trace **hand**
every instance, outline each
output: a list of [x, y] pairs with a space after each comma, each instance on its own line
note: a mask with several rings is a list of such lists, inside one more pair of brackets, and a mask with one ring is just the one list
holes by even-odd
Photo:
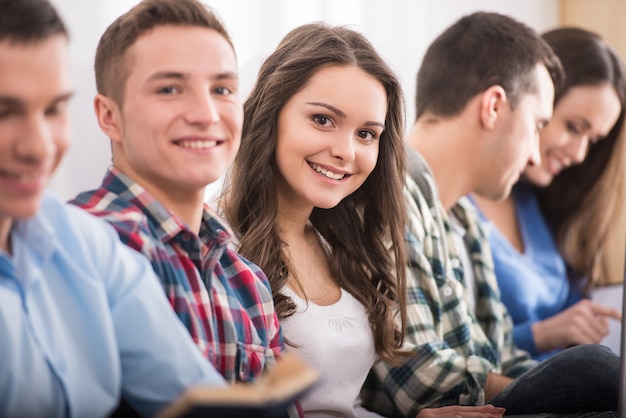
[[584, 344], [592, 344], [599, 343], [609, 332], [608, 318], [621, 319], [621, 312], [613, 308], [595, 303], [588, 299], [584, 299], [558, 314], [533, 324], [532, 328], [535, 344], [540, 351], [545, 352], [550, 350]]
[[501, 418], [506, 409], [493, 406], [488, 404], [483, 406], [448, 406], [436, 408], [426, 408], [421, 410], [415, 418], [479, 418], [483, 417], [494, 418]]

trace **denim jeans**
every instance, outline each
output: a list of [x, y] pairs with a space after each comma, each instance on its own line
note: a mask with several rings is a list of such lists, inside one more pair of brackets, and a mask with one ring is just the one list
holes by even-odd
[[540, 363], [533, 369], [520, 376], [488, 403], [506, 408], [506, 414], [524, 414], [542, 412], [555, 412], [618, 411], [620, 359], [610, 349], [599, 345], [582, 345], [567, 349]]

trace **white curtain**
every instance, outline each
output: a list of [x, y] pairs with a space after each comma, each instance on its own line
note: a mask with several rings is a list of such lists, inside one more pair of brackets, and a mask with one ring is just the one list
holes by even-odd
[[[261, 62], [272, 51], [283, 36], [291, 29], [301, 24], [314, 21], [325, 21], [332, 24], [348, 25], [365, 34], [396, 71], [404, 86], [407, 108], [407, 122], [412, 121], [414, 110], [413, 100], [415, 85], [415, 75], [427, 46], [443, 30], [461, 16], [479, 10], [495, 11], [509, 15], [540, 31], [556, 27], [559, 22], [559, 0], [527, 0], [523, 1], [481, 0], [266, 0], [203, 0], [207, 4], [212, 6], [222, 18], [233, 39], [239, 60], [241, 84], [244, 95], [250, 90]], [[136, 4], [139, 0], [51, 0], [63, 17], [71, 33], [71, 47], [76, 94], [72, 104], [74, 140], [50, 187], [67, 200], [79, 192], [97, 187], [110, 161], [109, 141], [100, 131], [95, 120], [92, 103], [95, 92], [93, 62], [96, 45], [105, 28], [118, 16]], [[207, 195], [209, 200], [218, 190], [217, 184], [208, 190]]]

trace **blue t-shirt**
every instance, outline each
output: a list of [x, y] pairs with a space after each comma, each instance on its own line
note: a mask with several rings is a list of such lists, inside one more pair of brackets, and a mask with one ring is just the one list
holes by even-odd
[[107, 416], [119, 401], [121, 394], [144, 416], [151, 416], [178, 397], [185, 388], [194, 384], [225, 385], [223, 379], [202, 356], [185, 329], [171, 309], [151, 266], [144, 256], [130, 249], [119, 241], [117, 234], [108, 224], [75, 207], [63, 204], [58, 198], [45, 194], [40, 212], [34, 218], [14, 223], [10, 237], [13, 254], [0, 250], [0, 417], [72, 417], [83, 418]]
[[582, 299], [581, 289], [571, 285], [567, 273], [565, 262], [559, 253], [553, 236], [539, 208], [537, 198], [529, 187], [517, 184], [513, 189], [512, 194], [525, 252], [521, 254], [496, 227], [481, 212], [481, 218], [488, 223], [489, 237], [493, 255], [496, 275], [503, 301], [509, 311], [514, 323], [514, 338], [517, 346], [530, 352], [535, 359], [543, 360], [555, 354], [560, 350], [543, 353], [539, 352], [534, 342], [531, 325], [537, 321], [552, 317]]

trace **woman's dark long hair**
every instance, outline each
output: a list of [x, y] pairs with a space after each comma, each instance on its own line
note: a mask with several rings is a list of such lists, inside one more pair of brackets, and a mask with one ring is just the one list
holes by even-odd
[[[402, 190], [405, 172], [405, 158], [403, 142], [404, 126], [404, 105], [400, 84], [393, 72], [362, 34], [346, 28], [317, 23], [304, 25], [291, 31], [262, 65], [257, 81], [244, 106], [244, 121], [241, 147], [227, 182], [227, 188], [223, 205], [228, 221], [240, 240], [239, 252], [262, 268], [270, 280], [279, 319], [293, 314], [295, 306], [292, 300], [281, 293], [291, 268], [277, 224], [278, 205], [276, 184], [277, 170], [275, 157], [278, 115], [287, 101], [304, 87], [316, 71], [329, 66], [356, 66], [376, 78], [384, 86], [387, 97], [387, 112], [384, 131], [380, 139], [378, 160], [375, 168], [360, 188], [331, 209], [314, 208], [309, 220], [331, 248], [330, 271], [340, 286], [357, 298], [367, 309], [378, 355], [391, 362], [402, 344], [404, 323], [406, 259], [403, 236], [405, 216]], [[394, 320], [400, 314], [399, 324]]]

